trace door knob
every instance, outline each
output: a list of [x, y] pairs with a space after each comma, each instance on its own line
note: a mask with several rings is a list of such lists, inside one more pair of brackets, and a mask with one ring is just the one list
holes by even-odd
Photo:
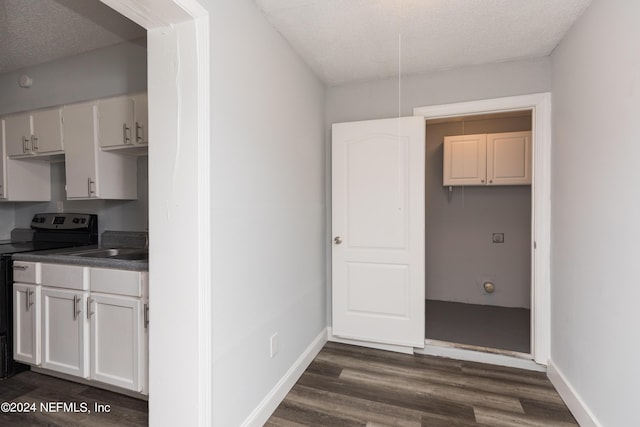
[[334, 243], [337, 245], [338, 245], [342, 243], [342, 240], [340, 236], [336, 236], [334, 239]]

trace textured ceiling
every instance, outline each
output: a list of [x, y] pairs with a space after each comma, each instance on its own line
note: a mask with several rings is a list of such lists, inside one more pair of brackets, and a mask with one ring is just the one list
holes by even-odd
[[477, 64], [537, 57], [549, 55], [573, 23], [589, 4], [591, 0], [254, 0], [269, 20], [323, 80], [330, 85], [360, 80], [366, 80], [420, 72]]
[[97, 0], [0, 0], [0, 73], [54, 60], [145, 36], [146, 30], [114, 11]]

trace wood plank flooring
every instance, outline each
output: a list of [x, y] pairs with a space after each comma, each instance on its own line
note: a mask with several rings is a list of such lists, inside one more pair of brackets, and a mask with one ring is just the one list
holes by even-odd
[[283, 401], [265, 425], [272, 427], [312, 426], [490, 426], [520, 427], [539, 426], [577, 426], [576, 421], [543, 373], [428, 356], [400, 354], [328, 342]]
[[[6, 402], [23, 403], [27, 402], [36, 404], [37, 411], [25, 413], [8, 413], [4, 411], [0, 411], [0, 426], [93, 426], [148, 426], [148, 405], [145, 401], [100, 389], [29, 371], [25, 371], [5, 380], [0, 380], [0, 403]], [[85, 403], [92, 413], [72, 412], [61, 409], [57, 412], [40, 410], [40, 402], [48, 402]], [[110, 405], [110, 412], [97, 413], [93, 410], [95, 402]]]

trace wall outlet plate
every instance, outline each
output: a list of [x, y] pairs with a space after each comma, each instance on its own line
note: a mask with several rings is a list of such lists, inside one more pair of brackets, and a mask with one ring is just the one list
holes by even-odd
[[492, 236], [492, 243], [504, 243], [504, 233], [493, 233]]

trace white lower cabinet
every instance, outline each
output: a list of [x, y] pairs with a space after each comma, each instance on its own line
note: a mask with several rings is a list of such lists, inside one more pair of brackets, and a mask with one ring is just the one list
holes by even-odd
[[50, 370], [114, 386], [148, 395], [148, 273], [144, 272], [42, 263], [16, 262], [14, 264], [14, 279], [31, 283], [14, 283], [13, 299], [14, 303], [14, 358], [19, 361]]
[[38, 366], [41, 362], [40, 341], [40, 321], [41, 317], [40, 286], [31, 284], [15, 283], [13, 289], [13, 313], [14, 327], [15, 331], [13, 337], [14, 359], [21, 362], [31, 364]]
[[92, 293], [89, 301], [91, 332], [91, 370], [90, 379], [110, 384], [138, 392], [142, 391], [141, 372], [143, 351], [143, 307], [140, 299], [130, 297]]
[[[84, 314], [88, 296], [88, 292], [72, 290], [42, 287], [42, 367], [55, 371], [85, 378], [89, 378], [89, 327], [87, 318]], [[45, 283], [47, 278], [43, 276]]]

